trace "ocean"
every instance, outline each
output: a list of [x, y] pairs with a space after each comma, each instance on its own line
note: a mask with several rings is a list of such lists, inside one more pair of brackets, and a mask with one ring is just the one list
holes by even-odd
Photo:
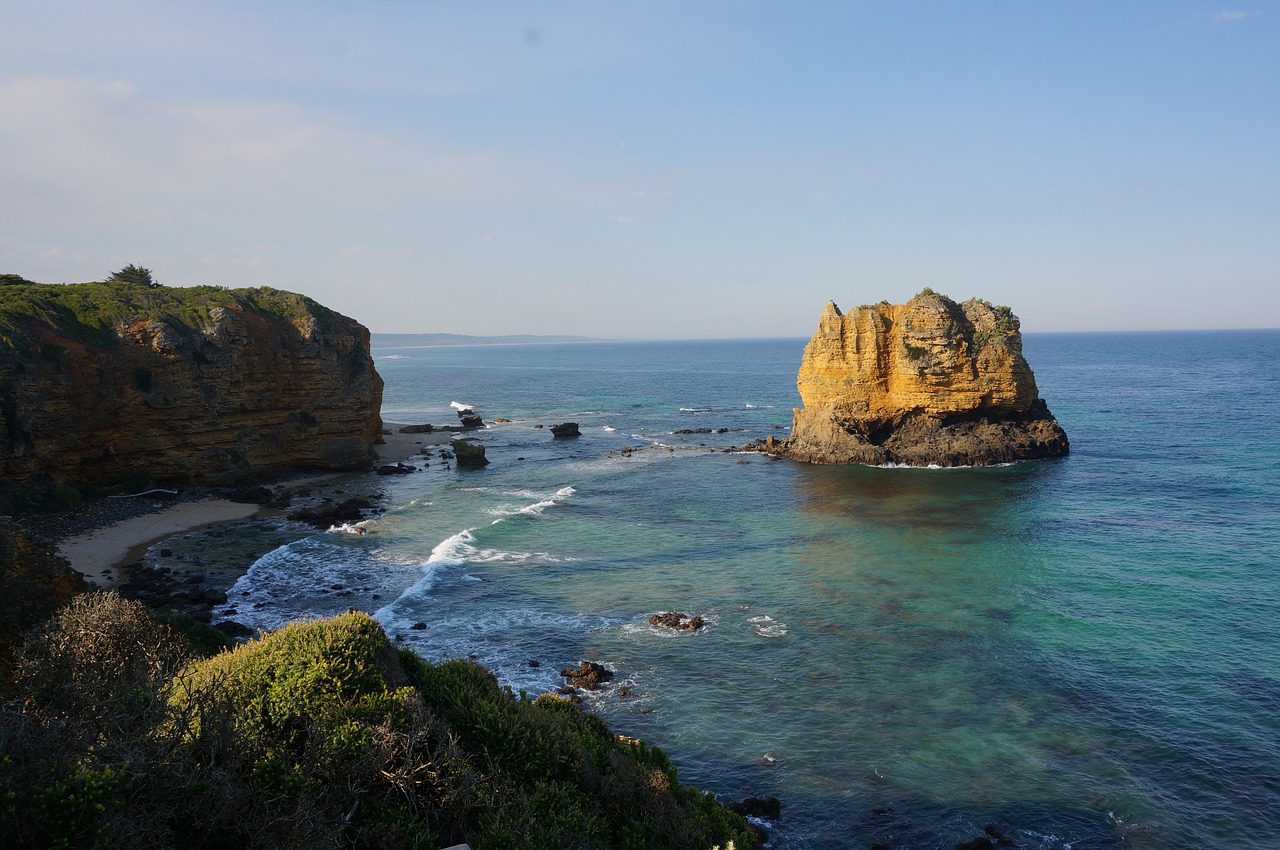
[[[616, 672], [610, 686], [584, 699], [618, 731], [665, 749], [686, 781], [729, 800], [770, 795], [782, 800], [782, 818], [768, 825], [774, 848], [952, 848], [992, 828], [1024, 848], [1274, 849], [1280, 841], [1280, 331], [1025, 334], [1024, 347], [1042, 394], [1072, 440], [1070, 457], [987, 469], [823, 468], [726, 450], [789, 428], [803, 339], [374, 349], [386, 386], [383, 414], [388, 422], [453, 422], [455, 400], [504, 423], [477, 433], [492, 463], [481, 470], [458, 469], [429, 447], [414, 475], [365, 478], [350, 486], [383, 492], [388, 513], [355, 527], [315, 533], [245, 529], [263, 552], [229, 593], [235, 619], [256, 628], [357, 607], [373, 611], [394, 638], [430, 659], [474, 656], [515, 690], [535, 694], [561, 686], [560, 670], [593, 659]], [[704, 630], [678, 633], [648, 625], [649, 615], [667, 610], [705, 617]], [[578, 421], [582, 436], [560, 440], [541, 427]]]

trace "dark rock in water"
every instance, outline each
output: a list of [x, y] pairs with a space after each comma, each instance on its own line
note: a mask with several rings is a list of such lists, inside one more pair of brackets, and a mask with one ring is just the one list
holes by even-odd
[[526, 662], [528, 667], [533, 668], [540, 668], [540, 662], [535, 659], [530, 659]]
[[1016, 846], [1014, 842], [1003, 834], [993, 825], [988, 824], [984, 829], [984, 834], [968, 841], [955, 844], [955, 850], [989, 850], [994, 847], [1005, 847]]
[[542, 429], [545, 427], [541, 424], [537, 424], [533, 426], [533, 428], [538, 430]]
[[650, 616], [648, 621], [651, 625], [679, 630], [699, 630], [704, 627], [705, 621], [701, 616], [687, 617], [684, 613], [672, 612], [665, 612]]
[[576, 437], [581, 435], [579, 424], [575, 422], [567, 422], [559, 424], [552, 425], [550, 429], [554, 437]]
[[603, 684], [612, 679], [613, 673], [598, 663], [583, 660], [578, 668], [566, 668], [561, 671], [561, 675], [567, 679], [574, 687], [586, 690], [596, 690]]
[[224, 620], [213, 625], [213, 627], [224, 634], [228, 637], [235, 639], [252, 637], [255, 633], [252, 629], [236, 621], [230, 620]]
[[676, 435], [708, 434], [713, 433], [711, 428], [709, 428], [698, 428], [694, 429], [681, 429], [671, 432]]
[[781, 815], [781, 803], [777, 798], [769, 796], [764, 798], [752, 797], [747, 798], [740, 803], [729, 803], [725, 807], [741, 815], [772, 820], [778, 820]]
[[411, 627], [412, 630], [424, 630], [427, 628], [427, 624], [424, 622], [415, 622]]
[[467, 440], [453, 440], [451, 445], [459, 466], [480, 467], [489, 463], [485, 455], [485, 448], [483, 444]]
[[479, 428], [484, 426], [483, 418], [477, 415], [471, 414], [460, 416], [460, 424], [466, 428]]
[[274, 497], [272, 491], [262, 486], [246, 486], [235, 489], [225, 497], [230, 501], [238, 503], [264, 505], [270, 503]]
[[434, 431], [434, 425], [430, 424], [420, 424], [416, 425], [408, 425], [400, 428], [399, 433], [405, 434], [426, 433], [430, 433]]
[[307, 523], [317, 528], [326, 528], [363, 519], [362, 511], [372, 507], [371, 501], [364, 497], [352, 497], [341, 503], [315, 506], [289, 514], [288, 519]]
[[412, 473], [416, 471], [415, 467], [402, 463], [379, 466], [376, 471], [376, 475], [400, 475]]

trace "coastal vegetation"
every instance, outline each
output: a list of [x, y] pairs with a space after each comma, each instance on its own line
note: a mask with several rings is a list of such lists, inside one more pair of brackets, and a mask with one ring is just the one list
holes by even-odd
[[466, 659], [433, 664], [393, 645], [370, 615], [354, 611], [326, 620], [297, 623], [228, 650], [195, 622], [162, 621], [142, 606], [109, 593], [81, 594], [29, 637], [16, 654], [16, 675], [0, 718], [0, 831], [6, 847], [363, 848], [436, 848], [466, 841], [476, 850], [487, 848], [696, 848], [756, 846], [748, 822], [718, 805], [711, 796], [679, 784], [673, 765], [659, 749], [613, 735], [603, 721], [557, 695], [526, 696], [501, 687], [486, 669]]
[[177, 329], [197, 331], [210, 325], [212, 310], [232, 305], [269, 315], [287, 317], [335, 317], [339, 315], [303, 295], [267, 287], [229, 289], [219, 286], [164, 287], [155, 282], [149, 269], [128, 265], [103, 281], [68, 284], [35, 283], [12, 273], [0, 276], [0, 343], [21, 348], [38, 343], [40, 337], [29, 333], [32, 325], [50, 324], [69, 338], [90, 346], [117, 344], [116, 328], [147, 321], [159, 321]]

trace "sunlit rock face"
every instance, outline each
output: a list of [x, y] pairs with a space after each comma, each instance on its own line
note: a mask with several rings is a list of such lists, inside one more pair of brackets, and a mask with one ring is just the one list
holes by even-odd
[[4, 307], [0, 368], [0, 479], [37, 492], [59, 484], [110, 485], [144, 476], [156, 482], [217, 485], [232, 484], [298, 468], [353, 470], [369, 466], [381, 429], [382, 380], [374, 369], [366, 327], [301, 295], [268, 289], [220, 290], [215, 288], [142, 290], [103, 294], [102, 284], [60, 286], [31, 285]]
[[859, 307], [844, 315], [832, 301], [823, 310], [816, 332], [805, 349], [796, 383], [804, 406], [795, 410], [791, 436], [779, 445], [778, 452], [803, 461], [832, 464], [978, 466], [1065, 455], [1069, 448], [1066, 435], [1039, 396], [1033, 373], [1023, 356], [1019, 321], [1010, 310], [975, 298], [960, 304], [927, 289], [903, 305], [879, 304]]

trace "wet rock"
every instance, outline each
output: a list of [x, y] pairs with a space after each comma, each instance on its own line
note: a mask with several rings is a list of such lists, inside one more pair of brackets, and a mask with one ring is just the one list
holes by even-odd
[[398, 463], [379, 466], [375, 471], [377, 475], [385, 476], [388, 475], [401, 475], [416, 472], [416, 470], [413, 466], [398, 462]]
[[235, 639], [253, 637], [254, 631], [248, 627], [236, 621], [230, 620], [224, 620], [213, 625], [213, 627], [229, 637]]
[[648, 621], [651, 625], [679, 630], [690, 630], [694, 631], [702, 629], [705, 623], [702, 616], [687, 617], [685, 613], [673, 612], [664, 612], [650, 616]]
[[749, 797], [739, 803], [726, 804], [726, 808], [741, 815], [772, 820], [778, 820], [781, 815], [781, 802], [775, 797]]
[[567, 422], [559, 424], [552, 425], [550, 429], [554, 437], [560, 437], [564, 438], [571, 437], [577, 437], [581, 435], [579, 424], [575, 422]]
[[430, 433], [434, 430], [434, 426], [430, 424], [405, 425], [399, 429], [399, 433], [405, 434], [426, 433]]
[[1005, 847], [1016, 846], [1014, 841], [1010, 839], [998, 830], [992, 823], [984, 827], [984, 835], [976, 837], [968, 841], [955, 844], [955, 850], [989, 850], [994, 847]]
[[244, 486], [231, 491], [226, 497], [230, 501], [239, 503], [265, 505], [273, 501], [274, 495], [271, 490], [263, 486]]
[[561, 671], [561, 675], [574, 687], [586, 690], [595, 690], [612, 679], [613, 673], [598, 663], [583, 660], [578, 668], [566, 668]]
[[413, 624], [410, 629], [420, 631], [427, 629], [427, 623], [419, 621]]
[[340, 503], [323, 504], [289, 514], [287, 519], [308, 523], [314, 527], [323, 529], [363, 519], [362, 511], [373, 508], [371, 500], [365, 497], [352, 497]]
[[483, 444], [469, 440], [453, 440], [451, 444], [455, 456], [460, 467], [481, 467], [489, 463], [485, 455], [485, 448]]

